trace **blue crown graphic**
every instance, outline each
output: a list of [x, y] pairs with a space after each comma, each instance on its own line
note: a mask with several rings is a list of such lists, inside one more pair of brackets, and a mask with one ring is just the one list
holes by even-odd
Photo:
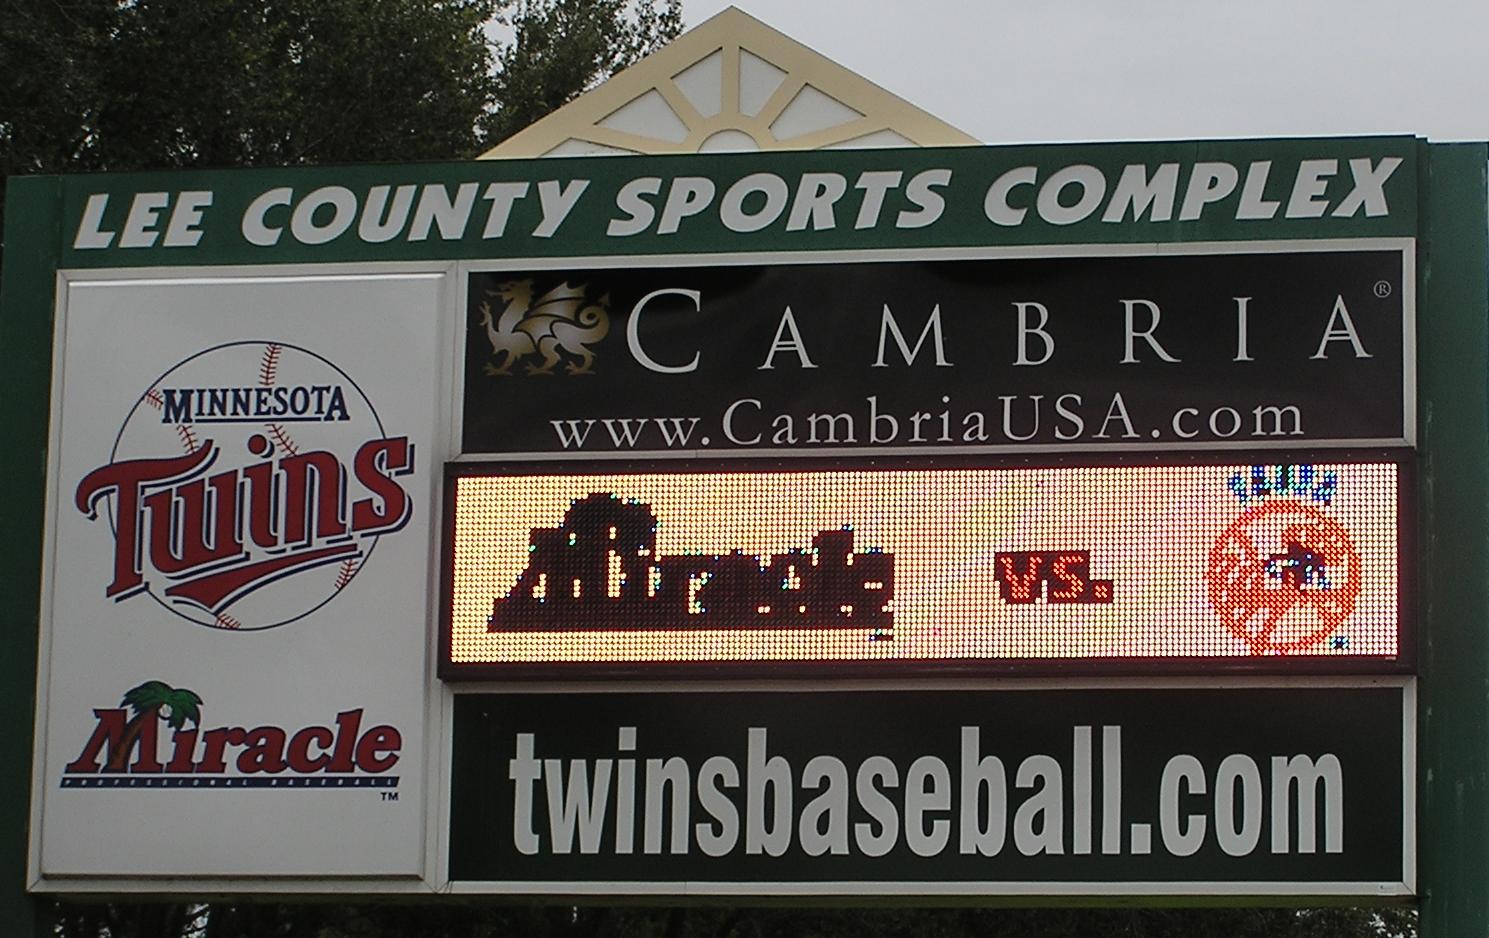
[[1249, 472], [1237, 472], [1228, 479], [1228, 488], [1244, 507], [1267, 498], [1288, 496], [1329, 506], [1338, 493], [1338, 474], [1334, 471], [1320, 471], [1310, 464], [1293, 465], [1251, 466]]

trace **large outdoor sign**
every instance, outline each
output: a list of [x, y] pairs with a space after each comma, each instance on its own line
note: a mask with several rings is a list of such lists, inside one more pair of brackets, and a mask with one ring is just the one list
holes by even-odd
[[1363, 896], [1404, 895], [1414, 891], [1414, 699], [1412, 687], [1393, 682], [1374, 685], [1201, 687], [803, 692], [476, 694], [457, 696], [450, 854], [451, 879], [502, 892], [921, 895], [1313, 892]]
[[921, 260], [595, 268], [504, 270], [470, 278], [462, 448], [467, 453], [539, 453], [578, 457], [738, 453], [790, 456], [843, 450], [917, 453], [1221, 446], [1274, 447], [1323, 442], [1406, 443], [1415, 435], [1411, 372], [1414, 277], [1409, 244], [1371, 249], [1325, 244], [1175, 251], [1129, 250], [1106, 256], [981, 259], [940, 252]]
[[13, 504], [0, 521], [13, 710], [36, 706], [30, 775], [0, 790], [0, 812], [30, 832], [27, 889], [77, 893], [499, 893], [1408, 896], [1415, 890], [1414, 703], [1421, 613], [1483, 578], [1443, 579], [1459, 553], [1419, 566], [1416, 529], [1489, 500], [1444, 504], [1415, 449], [1444, 439], [1460, 397], [1419, 394], [1418, 362], [1458, 354], [1426, 298], [1444, 283], [1422, 253], [1434, 150], [1407, 137], [697, 155], [28, 178], [8, 188], [2, 345], [11, 367], [4, 469]]
[[832, 673], [896, 674], [939, 666], [1059, 668], [1076, 663], [1134, 670], [1158, 660], [1238, 659], [1249, 667], [1287, 670], [1326, 659], [1379, 669], [1403, 656], [1400, 467], [1395, 461], [1264, 466], [1222, 465], [1020, 468], [853, 468], [691, 472], [539, 474], [462, 470], [449, 481], [452, 538], [445, 675], [449, 677], [705, 666], [770, 673], [786, 666], [833, 663]]

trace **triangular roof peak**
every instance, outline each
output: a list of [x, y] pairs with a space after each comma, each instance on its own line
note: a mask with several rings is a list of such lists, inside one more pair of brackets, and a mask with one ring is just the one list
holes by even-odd
[[481, 158], [517, 158], [541, 156], [842, 148], [973, 145], [977, 140], [732, 6], [485, 153]]

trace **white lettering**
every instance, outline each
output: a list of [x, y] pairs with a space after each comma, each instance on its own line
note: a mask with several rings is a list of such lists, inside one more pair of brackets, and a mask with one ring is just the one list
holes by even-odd
[[498, 238], [503, 236], [515, 202], [526, 197], [529, 191], [529, 182], [492, 182], [482, 194], [482, 199], [492, 202], [482, 233], [482, 239]]
[[514, 846], [525, 855], [535, 855], [539, 849], [539, 840], [532, 827], [534, 783], [541, 777], [541, 764], [534, 756], [534, 733], [519, 733], [516, 737], [515, 757], [509, 761], [509, 779], [515, 782], [513, 800], [513, 828]]
[[1018, 809], [1013, 822], [1015, 847], [1025, 856], [1063, 853], [1063, 772], [1058, 761], [1049, 755], [1032, 755], [1023, 760], [1016, 773], [1015, 784], [1017, 788], [1038, 788]]
[[699, 822], [695, 827], [695, 834], [700, 848], [706, 855], [714, 857], [727, 855], [734, 849], [738, 841], [739, 827], [738, 811], [733, 802], [720, 791], [720, 787], [739, 788], [739, 770], [733, 760], [723, 756], [712, 756], [704, 762], [698, 774], [698, 793], [700, 806], [716, 823]]
[[1170, 221], [1176, 196], [1179, 163], [1164, 163], [1158, 167], [1150, 182], [1146, 175], [1146, 166], [1140, 163], [1125, 166], [1102, 217], [1102, 222], [1119, 223], [1124, 220], [1129, 204], [1132, 210], [1132, 221], [1138, 221], [1144, 212], [1149, 212], [1149, 221]]
[[899, 820], [895, 805], [875, 783], [881, 780], [884, 787], [895, 787], [899, 785], [898, 770], [893, 761], [884, 756], [870, 756], [861, 763], [855, 779], [855, 792], [860, 806], [872, 818], [872, 822], [857, 822], [854, 826], [855, 843], [864, 854], [871, 857], [883, 856], [892, 850], [898, 839]]
[[[784, 311], [772, 344], [763, 363], [757, 370], [770, 370], [774, 368], [773, 360], [776, 353], [780, 351], [796, 352], [801, 368], [818, 368], [810, 359], [796, 324], [791, 308], [787, 306]], [[789, 341], [783, 338], [789, 332]]]
[[119, 248], [147, 248], [153, 245], [159, 236], [159, 232], [153, 230], [158, 222], [160, 211], [170, 204], [170, 195], [165, 192], [142, 192], [135, 195], [119, 238]]
[[408, 240], [412, 242], [426, 240], [433, 225], [438, 224], [442, 240], [460, 240], [463, 236], [479, 190], [479, 184], [474, 182], [460, 184], [453, 201], [449, 196], [445, 186], [441, 184], [426, 184], [423, 188], [410, 230]]
[[736, 410], [744, 405], [751, 405], [758, 411], [763, 403], [757, 399], [740, 399], [730, 404], [725, 410], [722, 420], [722, 430], [731, 443], [738, 445], [754, 445], [759, 443], [761, 439], [761, 434], [756, 434], [753, 438], [747, 439], [741, 438], [735, 434], [733, 423]]
[[1389, 209], [1384, 190], [1385, 183], [1403, 161], [1398, 157], [1387, 157], [1382, 159], [1379, 165], [1372, 168], [1369, 158], [1351, 159], [1349, 162], [1354, 188], [1331, 214], [1335, 217], [1352, 217], [1363, 207], [1368, 218], [1389, 215]]
[[[302, 244], [311, 245], [325, 244], [337, 238], [348, 230], [356, 216], [358, 205], [356, 195], [343, 186], [327, 186], [313, 191], [296, 205], [292, 214], [290, 227], [293, 237]], [[315, 214], [323, 207], [331, 207], [331, 218], [323, 224], [315, 222]]]
[[1232, 164], [1221, 162], [1197, 162], [1193, 167], [1179, 217], [1182, 222], [1200, 219], [1205, 205], [1224, 200], [1234, 189], [1238, 180], [1238, 172]]
[[1272, 161], [1256, 161], [1249, 164], [1248, 169], [1236, 215], [1237, 220], [1261, 220], [1273, 218], [1276, 214], [1280, 203], [1263, 199], [1265, 188]]
[[1248, 304], [1251, 297], [1235, 297], [1236, 306], [1237, 330], [1236, 353], [1232, 361], [1253, 361], [1248, 352]]
[[1023, 166], [1004, 172], [989, 188], [984, 199], [984, 213], [989, 220], [1000, 225], [1012, 227], [1022, 224], [1027, 210], [1023, 208], [1012, 208], [1008, 202], [1008, 196], [1014, 187], [1020, 185], [1034, 185], [1037, 180], [1037, 168], [1033, 166]]
[[[1106, 180], [1098, 168], [1088, 165], [1078, 164], [1065, 167], [1051, 175], [1038, 192], [1036, 203], [1040, 217], [1053, 225], [1069, 225], [1083, 220], [1095, 211], [1105, 194]], [[1079, 186], [1081, 194], [1072, 205], [1066, 206], [1061, 201], [1060, 196], [1068, 186]]]
[[[1006, 836], [1007, 814], [1007, 779], [1002, 761], [995, 756], [980, 757], [980, 728], [963, 725], [961, 732], [959, 852], [963, 854], [977, 853], [983, 856], [996, 856], [1003, 848]], [[985, 787], [987, 793], [985, 799], [981, 794]]]
[[1337, 295], [1334, 307], [1316, 352], [1310, 359], [1315, 360], [1327, 358], [1327, 347], [1330, 342], [1344, 340], [1350, 343], [1356, 358], [1370, 358], [1374, 356], [1367, 352], [1361, 342], [1354, 324], [1341, 295]]
[[1336, 159], [1301, 161], [1285, 214], [1286, 218], [1320, 218], [1327, 208], [1327, 201], [1315, 198], [1324, 194], [1327, 187], [1327, 178], [1337, 173], [1338, 163]]
[[627, 183], [618, 191], [616, 199], [617, 207], [628, 216], [624, 219], [612, 219], [607, 226], [607, 235], [613, 237], [630, 236], [645, 231], [655, 218], [655, 208], [642, 196], [659, 194], [662, 182], [659, 177], [640, 177]]
[[165, 237], [162, 243], [164, 247], [195, 247], [200, 241], [202, 233], [198, 226], [201, 222], [204, 209], [212, 204], [214, 194], [210, 191], [188, 191], [179, 193], [168, 223]]
[[1317, 823], [1317, 787], [1320, 780], [1324, 783], [1325, 853], [1343, 852], [1344, 826], [1344, 798], [1342, 765], [1335, 754], [1326, 753], [1316, 761], [1302, 754], [1289, 758], [1278, 756], [1272, 757], [1272, 797], [1271, 852], [1275, 854], [1289, 853], [1290, 841], [1289, 834], [1292, 790], [1296, 787], [1298, 798], [1298, 852], [1304, 854], [1316, 853]]
[[671, 184], [657, 228], [657, 234], [673, 234], [679, 230], [681, 219], [701, 213], [712, 201], [716, 193], [716, 187], [712, 180], [705, 177], [677, 177]]
[[1175, 856], [1184, 857], [1194, 854], [1203, 844], [1206, 832], [1206, 817], [1202, 814], [1191, 814], [1184, 818], [1180, 817], [1180, 800], [1185, 794], [1202, 795], [1206, 793], [1206, 783], [1201, 762], [1193, 755], [1178, 755], [1169, 760], [1162, 773], [1160, 785], [1160, 831], [1166, 850]]
[[945, 207], [944, 199], [934, 188], [948, 186], [953, 175], [951, 169], [930, 169], [921, 172], [912, 177], [906, 187], [905, 196], [919, 208], [915, 211], [901, 211], [896, 220], [896, 227], [900, 229], [913, 229], [929, 226], [941, 217]]
[[[783, 179], [771, 173], [761, 172], [743, 177], [727, 190], [720, 204], [720, 216], [724, 225], [732, 231], [743, 233], [750, 233], [764, 229], [777, 220], [785, 209], [789, 196], [789, 188]], [[744, 208], [745, 199], [758, 192], [764, 196], [764, 203], [756, 212], [748, 213]]]
[[803, 173], [786, 225], [788, 231], [804, 230], [810, 220], [812, 230], [827, 230], [835, 228], [836, 222], [833, 206], [846, 193], [847, 181], [841, 174], [829, 173]]
[[1122, 436], [1126, 438], [1136, 438], [1138, 435], [1134, 429], [1126, 408], [1124, 400], [1120, 392], [1115, 392], [1098, 433], [1094, 434], [1095, 438], [1107, 438], [1107, 426], [1114, 420], [1120, 420], [1124, 429]]
[[634, 307], [627, 321], [626, 332], [628, 347], [634, 359], [645, 368], [654, 372], [666, 374], [674, 374], [691, 372], [697, 369], [701, 353], [697, 352], [686, 365], [666, 365], [656, 361], [646, 352], [641, 343], [639, 333], [641, 314], [646, 305], [655, 298], [666, 295], [677, 295], [692, 300], [695, 312], [701, 310], [701, 291], [678, 288], [663, 288], [651, 292], [640, 299]]
[[[758, 854], [763, 851], [771, 856], [781, 856], [789, 847], [792, 834], [792, 780], [789, 765], [783, 756], [766, 757], [767, 728], [753, 727], [748, 730], [746, 786], [746, 854]], [[775, 807], [768, 827], [766, 822], [765, 811], [768, 796]]]
[[[1259, 768], [1252, 758], [1243, 754], [1231, 754], [1222, 761], [1216, 773], [1214, 815], [1216, 838], [1223, 851], [1230, 856], [1245, 856], [1252, 852], [1258, 844], [1262, 828], [1262, 785]], [[1236, 825], [1237, 789], [1238, 783], [1241, 814], [1239, 830]]]
[[871, 367], [888, 367], [885, 357], [886, 337], [891, 335], [906, 365], [912, 365], [928, 335], [933, 339], [936, 363], [937, 367], [951, 367], [951, 363], [946, 359], [942, 334], [939, 303], [935, 305], [915, 345], [914, 350], [910, 349], [889, 307], [886, 303], [883, 307], [877, 357]]
[[103, 216], [108, 200], [108, 194], [92, 194], [87, 198], [83, 216], [76, 234], [73, 247], [78, 250], [89, 249], [103, 249], [109, 247], [115, 236], [115, 232], [102, 230], [101, 225]]
[[945, 849], [950, 837], [950, 819], [934, 818], [927, 829], [924, 818], [931, 811], [949, 811], [951, 804], [951, 786], [949, 769], [941, 759], [928, 755], [917, 758], [911, 765], [905, 779], [905, 797], [904, 820], [906, 843], [916, 855], [926, 857], [935, 856]]
[[[1049, 322], [1049, 310], [1038, 302], [1014, 302], [1018, 318], [1018, 342], [1016, 360], [1012, 363], [1016, 366], [1039, 366], [1050, 360], [1055, 350], [1055, 343], [1053, 338], [1044, 328]], [[1028, 358], [1027, 340], [1031, 335], [1036, 336], [1041, 340], [1044, 350], [1043, 356], [1037, 361]], [[1030, 326], [1028, 320], [1028, 314], [1031, 310], [1036, 311], [1040, 317], [1037, 324]]]
[[545, 238], [552, 237], [569, 214], [582, 194], [590, 184], [588, 179], [576, 179], [563, 186], [556, 180], [545, 180], [537, 182], [541, 208], [541, 221], [532, 233], [534, 237]]
[[393, 203], [390, 209], [387, 205], [389, 193], [393, 191], [389, 186], [379, 185], [369, 190], [358, 225], [358, 237], [366, 243], [383, 243], [397, 236], [408, 220], [417, 186], [411, 185], [399, 186], [393, 194]]
[[872, 228], [877, 225], [887, 191], [899, 187], [903, 174], [900, 170], [892, 171], [866, 171], [860, 175], [854, 187], [865, 191], [855, 223], [855, 229], [859, 230]]
[[847, 768], [841, 760], [831, 756], [820, 755], [811, 759], [803, 770], [801, 782], [803, 789], [817, 789], [826, 781], [826, 789], [804, 806], [799, 823], [799, 838], [803, 851], [809, 856], [820, 856], [827, 853], [843, 855], [848, 853], [849, 807], [847, 792]]
[[[1142, 338], [1157, 355], [1160, 359], [1175, 364], [1180, 360], [1169, 355], [1153, 334], [1156, 330], [1161, 317], [1161, 312], [1157, 304], [1147, 300], [1127, 300], [1122, 301], [1125, 315], [1124, 356], [1119, 363], [1138, 363], [1134, 351], [1134, 338]], [[1135, 311], [1140, 304], [1148, 311], [1149, 318], [1146, 330], [1138, 331], [1135, 326]]]

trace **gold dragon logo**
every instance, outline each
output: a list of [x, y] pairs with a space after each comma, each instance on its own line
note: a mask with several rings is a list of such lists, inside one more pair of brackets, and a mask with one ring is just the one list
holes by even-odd
[[[609, 293], [591, 301], [587, 296], [588, 284], [573, 286], [565, 282], [534, 299], [534, 280], [523, 279], [505, 282], [486, 292], [486, 298], [478, 306], [480, 320], [496, 360], [485, 365], [487, 375], [509, 375], [513, 366], [528, 355], [542, 356], [539, 363], [526, 363], [526, 375], [549, 375], [562, 359], [568, 375], [591, 374], [595, 355], [587, 346], [604, 338], [609, 330]], [[498, 314], [493, 308], [494, 302], [502, 306]]]

